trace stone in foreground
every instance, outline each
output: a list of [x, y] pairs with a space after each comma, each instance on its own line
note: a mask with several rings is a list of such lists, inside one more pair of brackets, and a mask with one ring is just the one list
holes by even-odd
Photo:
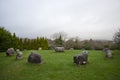
[[88, 60], [88, 52], [87, 51], [83, 51], [82, 54], [74, 56], [73, 55], [73, 59], [74, 63], [78, 65], [87, 64]]
[[31, 63], [42, 63], [42, 60], [40, 55], [34, 52], [30, 52], [32, 53], [28, 56], [28, 62]]

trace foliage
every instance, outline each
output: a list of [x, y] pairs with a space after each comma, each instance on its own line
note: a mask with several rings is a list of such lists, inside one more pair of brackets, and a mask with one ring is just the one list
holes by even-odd
[[80, 45], [80, 40], [76, 38], [74, 42], [74, 49], [79, 50], [80, 50], [81, 44]]
[[[48, 50], [34, 51], [40, 53], [41, 57], [42, 56], [44, 63], [42, 64], [33, 64], [27, 63], [27, 59], [29, 55], [32, 50], [28, 51], [24, 50], [26, 51], [23, 51], [23, 57], [25, 57], [21, 60], [15, 60], [15, 56], [8, 57], [4, 57], [6, 56], [5, 52], [0, 54], [0, 79], [3, 80], [40, 80], [120, 80], [120, 62], [119, 64], [120, 58], [120, 54], [117, 54], [116, 55], [116, 50], [113, 56], [115, 58], [111, 59], [105, 59], [104, 56], [105, 54], [101, 51], [87, 51], [89, 52], [89, 56], [88, 59], [89, 63], [85, 65], [82, 65], [78, 66], [74, 64], [73, 63], [73, 56], [78, 54], [82, 52], [83, 51], [77, 50], [69, 50], [64, 52], [64, 54], [58, 53], [57, 54], [53, 51], [52, 50]], [[117, 51], [119, 53], [120, 53], [120, 50], [119, 52]]]
[[59, 33], [55, 33], [54, 32], [53, 37], [55, 44], [55, 46], [64, 46], [65, 38], [66, 40], [67, 34], [64, 32], [57, 32]]
[[13, 46], [10, 46], [16, 49], [19, 48], [19, 38], [15, 35], [17, 34], [13, 33], [12, 38], [11, 45]]
[[15, 33], [13, 33], [13, 35], [3, 27], [0, 27], [0, 53], [2, 51], [6, 51], [7, 49], [12, 47], [13, 48], [18, 49], [18, 48], [22, 50], [25, 49], [38, 49], [40, 47], [43, 49], [48, 49], [48, 42], [46, 38], [42, 37], [37, 37], [37, 39], [35, 39], [21, 38], [17, 37]]
[[62, 40], [65, 41], [67, 37], [67, 34], [64, 32], [57, 32], [59, 33], [54, 33], [52, 36], [54, 40], [60, 38], [61, 35]]
[[116, 44], [118, 49], [120, 49], [120, 28], [114, 35], [113, 39], [115, 43]]
[[73, 48], [77, 50], [83, 49], [92, 50], [97, 49], [95, 50], [100, 50], [104, 48], [106, 46], [111, 49], [117, 49], [119, 48], [120, 50], [120, 44], [119, 39], [120, 33], [118, 32], [117, 31], [114, 37], [114, 42], [117, 44], [113, 44], [112, 41], [96, 40], [91, 40], [93, 39], [80, 41], [80, 39], [78, 37], [69, 39], [67, 40], [65, 40], [67, 35], [63, 32], [56, 33], [53, 35], [54, 39], [55, 40], [50, 40], [49, 38], [49, 40], [43, 37], [38, 37], [34, 39], [25, 38], [21, 38], [17, 37], [15, 33], [12, 34], [8, 31], [2, 27], [0, 27], [0, 51], [6, 51], [8, 47], [9, 48], [12, 47], [16, 49], [18, 48], [22, 50], [25, 49], [29, 50], [33, 49], [37, 50], [39, 48], [45, 49], [43, 50], [50, 48], [48, 49], [52, 49], [56, 46], [62, 46], [66, 48], [64, 49], [68, 49]]
[[84, 49], [89, 50], [90, 50], [91, 45], [90, 44], [88, 40], [85, 40], [83, 46]]
[[24, 50], [25, 49], [31, 50], [32, 49], [37, 50], [38, 48], [42, 48], [43, 50], [48, 49], [48, 42], [46, 38], [42, 37], [37, 37], [37, 39], [31, 39], [25, 38], [20, 40], [22, 41], [20, 41], [22, 45], [21, 48], [22, 46]]
[[62, 46], [64, 41], [62, 40], [62, 36], [60, 35], [59, 37], [55, 39], [56, 46]]
[[91, 40], [86, 40], [80, 41], [79, 39], [75, 38], [70, 38], [72, 39], [68, 39], [65, 43], [64, 41], [65, 45], [65, 48], [68, 49], [73, 48], [77, 50], [83, 49], [90, 50], [101, 50], [105, 47], [107, 47], [111, 49], [116, 49], [115, 44], [114, 46], [113, 41], [105, 40], [95, 40], [89, 39]]
[[0, 51], [4, 51], [8, 48], [12, 46], [11, 41], [12, 43], [12, 36], [10, 32], [5, 29], [3, 28], [5, 27], [0, 27]]

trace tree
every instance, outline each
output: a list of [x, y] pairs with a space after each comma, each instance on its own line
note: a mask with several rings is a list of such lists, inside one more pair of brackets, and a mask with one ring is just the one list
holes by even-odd
[[12, 36], [11, 47], [18, 49], [16, 48], [19, 48], [19, 39], [14, 32]]
[[48, 49], [48, 40], [47, 39], [43, 37], [41, 43], [40, 43], [43, 50]]
[[84, 49], [89, 50], [90, 50], [91, 46], [89, 42], [89, 40], [84, 40], [83, 47]]
[[75, 48], [74, 47], [75, 43], [73, 39], [74, 38], [72, 38], [68, 39], [65, 43], [65, 49]]
[[19, 42], [19, 44], [18, 49], [23, 50], [23, 39], [22, 38], [18, 38]]
[[5, 27], [0, 27], [0, 51], [6, 51], [8, 47], [9, 49], [11, 47], [12, 37], [11, 33], [4, 28]]
[[120, 29], [114, 34], [113, 39], [114, 43], [116, 44], [118, 49], [120, 49]]
[[60, 34], [59, 38], [55, 39], [55, 42], [57, 46], [62, 46], [63, 44], [62, 36]]
[[58, 32], [60, 33], [55, 33], [53, 34], [53, 38], [55, 42], [56, 46], [63, 46], [66, 38], [67, 36], [68, 35], [64, 32]]
[[63, 32], [57, 32], [59, 33], [54, 33], [52, 36], [52, 37], [54, 40], [60, 38], [61, 35], [62, 40], [65, 41], [67, 37], [67, 33]]
[[74, 45], [74, 49], [78, 49], [78, 51], [81, 47], [80, 40], [78, 36], [75, 38]]

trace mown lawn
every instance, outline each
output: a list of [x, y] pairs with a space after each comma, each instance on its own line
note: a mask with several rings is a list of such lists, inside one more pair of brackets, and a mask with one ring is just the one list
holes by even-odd
[[10, 57], [7, 57], [5, 53], [6, 52], [0, 53], [0, 80], [120, 80], [120, 52], [118, 51], [113, 51], [113, 59], [105, 59], [104, 57], [104, 53], [101, 51], [89, 51], [89, 63], [86, 65], [82, 65], [78, 66], [74, 64], [73, 63], [73, 56], [82, 52], [83, 51], [77, 50], [68, 50], [63, 53], [57, 53], [52, 50], [45, 50], [37, 51], [37, 50], [34, 52], [38, 52], [42, 57], [44, 61], [44, 63], [42, 64], [33, 64], [27, 63], [27, 60], [28, 56], [32, 50], [26, 51], [28, 50], [24, 51], [23, 50], [23, 54], [24, 58], [21, 60], [15, 60], [15, 55]]

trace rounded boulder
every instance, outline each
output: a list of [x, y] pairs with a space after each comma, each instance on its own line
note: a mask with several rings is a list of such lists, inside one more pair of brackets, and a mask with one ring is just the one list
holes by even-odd
[[41, 63], [42, 61], [41, 57], [38, 53], [32, 52], [28, 57], [28, 62], [31, 63]]
[[6, 52], [7, 57], [8, 56], [12, 56], [14, 53], [14, 48], [9, 48]]

